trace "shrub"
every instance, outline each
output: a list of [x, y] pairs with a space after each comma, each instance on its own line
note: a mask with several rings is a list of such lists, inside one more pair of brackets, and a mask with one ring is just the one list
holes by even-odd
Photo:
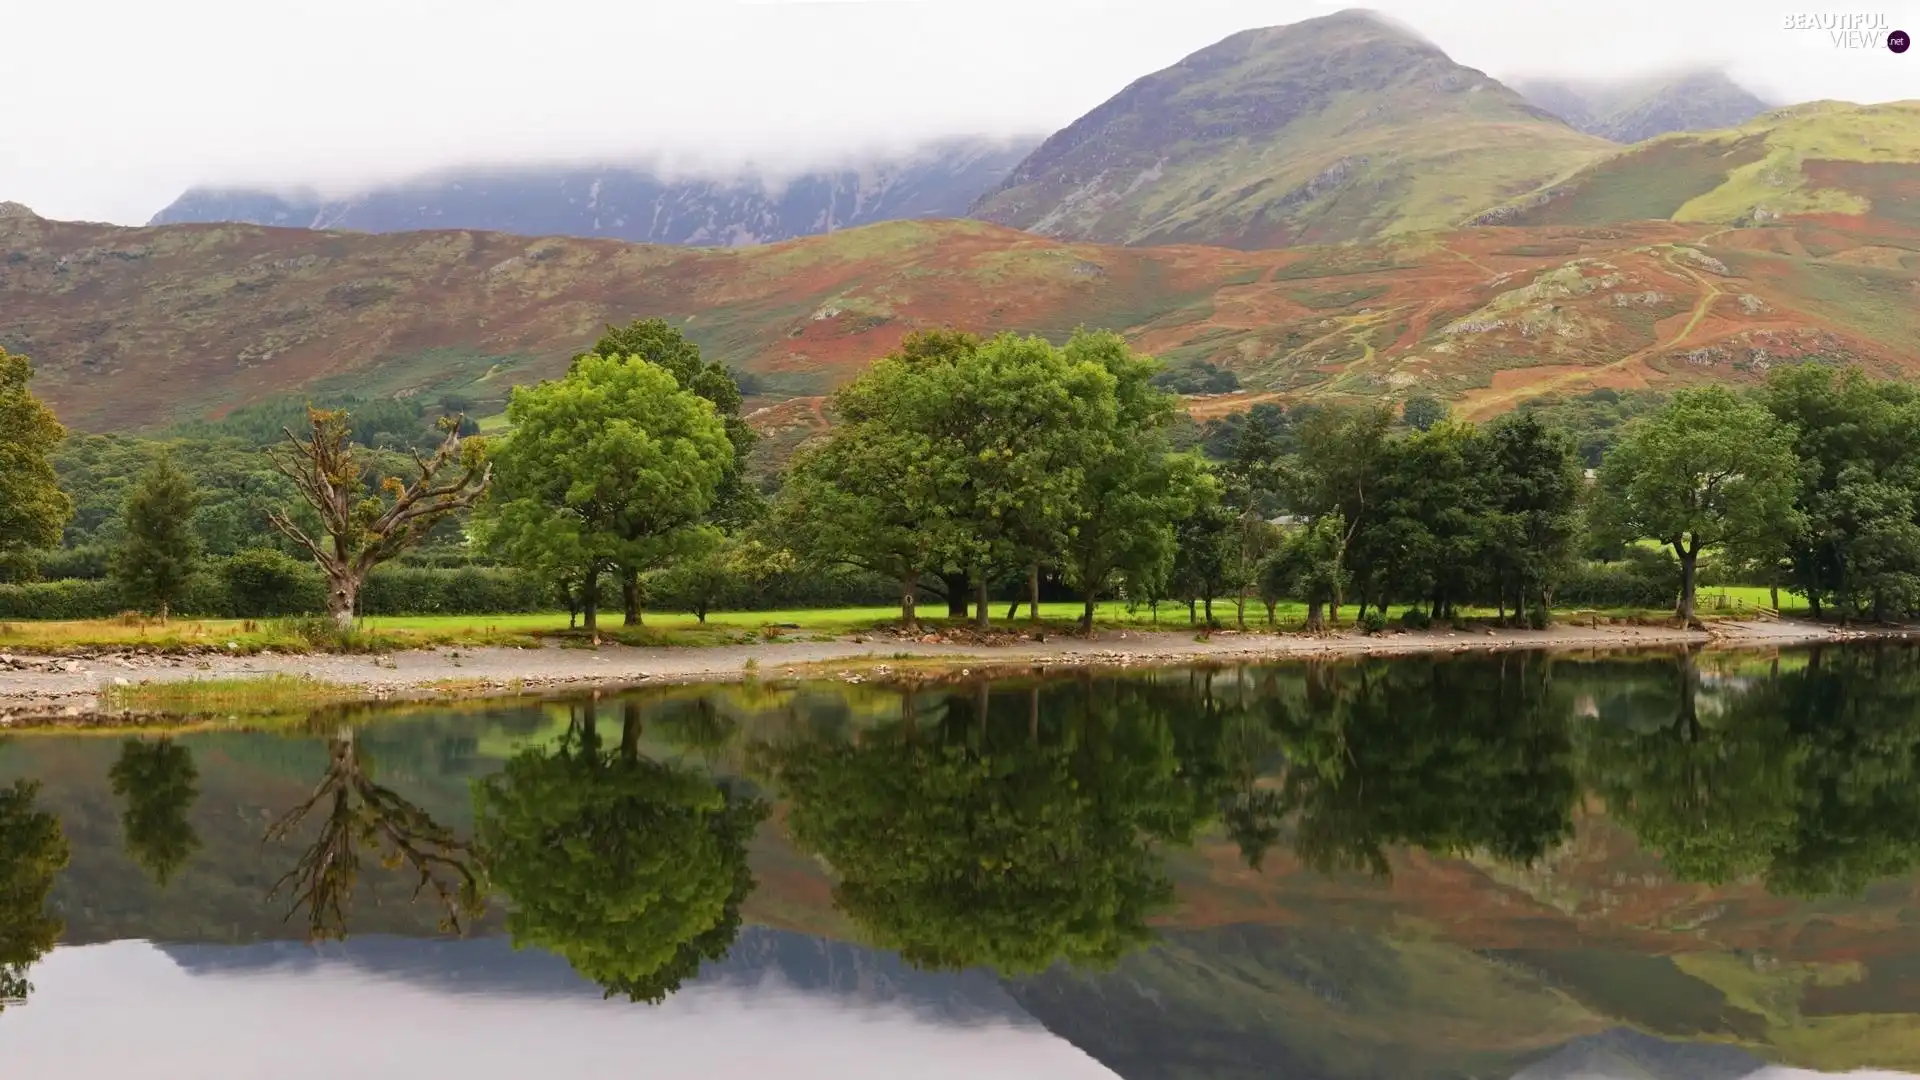
[[1369, 634], [1377, 634], [1383, 632], [1387, 626], [1387, 619], [1385, 613], [1377, 609], [1372, 609], [1359, 619], [1359, 626], [1362, 631]]
[[1525, 623], [1528, 628], [1536, 630], [1546, 630], [1550, 623], [1549, 611], [1543, 606], [1535, 605], [1529, 609], [1526, 615]]
[[1400, 621], [1403, 628], [1410, 630], [1428, 630], [1431, 626], [1431, 618], [1427, 612], [1418, 608], [1410, 608], [1401, 615]]
[[277, 617], [323, 610], [325, 605], [324, 586], [317, 571], [274, 549], [256, 548], [240, 552], [221, 562], [217, 572], [225, 590], [224, 613], [243, 618]]

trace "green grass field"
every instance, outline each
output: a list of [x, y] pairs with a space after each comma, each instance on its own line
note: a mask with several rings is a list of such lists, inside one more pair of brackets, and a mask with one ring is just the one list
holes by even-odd
[[[568, 615], [562, 613], [479, 616], [437, 615], [365, 618], [342, 642], [317, 644], [301, 633], [302, 621], [213, 619], [176, 619], [167, 623], [114, 619], [70, 621], [17, 620], [0, 624], [0, 650], [49, 652], [82, 648], [223, 649], [239, 654], [341, 650], [366, 652], [429, 647], [537, 646], [546, 643], [587, 644], [585, 632], [569, 629]], [[658, 647], [726, 646], [776, 641], [822, 641], [889, 628], [898, 623], [898, 607], [874, 607], [710, 613], [704, 624], [689, 613], [649, 612], [640, 627], [623, 627], [619, 611], [601, 612], [600, 638], [611, 643]], [[1109, 601], [1096, 606], [1096, 624], [1102, 628], [1177, 631], [1192, 630], [1184, 604], [1161, 604], [1157, 618], [1144, 606], [1130, 612], [1124, 603]], [[1728, 586], [1700, 590], [1699, 611], [1702, 618], [1738, 618], [1767, 607], [1769, 591], [1760, 587]], [[1078, 602], [1042, 603], [1040, 628], [1051, 635], [1074, 632], [1082, 609]], [[1556, 610], [1563, 620], [1593, 615], [1614, 618], [1658, 619], [1668, 614], [1659, 610]], [[1276, 607], [1274, 628], [1286, 632], [1304, 628], [1305, 605], [1289, 602]], [[1007, 600], [994, 603], [991, 620], [996, 630], [1033, 630], [1024, 605], [1016, 618], [1006, 620]], [[929, 631], [972, 623], [944, 618], [944, 607], [923, 603], [920, 621]], [[1225, 629], [1238, 627], [1233, 599], [1214, 601], [1214, 622]], [[1250, 599], [1244, 618], [1248, 630], [1268, 628], [1266, 608]], [[1782, 592], [1785, 614], [1804, 613], [1804, 604]], [[1468, 618], [1492, 618], [1493, 609], [1465, 610]], [[1340, 624], [1351, 625], [1354, 608], [1342, 609]], [[1405, 607], [1392, 607], [1387, 616], [1396, 624]]]

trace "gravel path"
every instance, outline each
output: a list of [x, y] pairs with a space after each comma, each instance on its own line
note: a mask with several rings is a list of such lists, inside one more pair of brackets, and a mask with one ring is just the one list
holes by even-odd
[[1116, 665], [1203, 660], [1217, 662], [1362, 654], [1386, 655], [1517, 648], [1606, 649], [1692, 645], [1758, 647], [1888, 636], [1884, 631], [1842, 631], [1829, 626], [1792, 621], [1715, 624], [1711, 632], [1649, 627], [1564, 625], [1543, 631], [1493, 630], [1314, 636], [1219, 632], [1202, 642], [1189, 632], [1105, 631], [1091, 640], [1074, 637], [996, 646], [896, 638], [853, 638], [831, 642], [775, 643], [706, 648], [507, 648], [420, 650], [383, 655], [285, 655], [172, 657], [121, 653], [51, 658], [0, 655], [0, 709], [17, 714], [75, 706], [110, 684], [296, 674], [363, 688], [379, 696], [402, 695], [454, 681], [462, 692], [505, 691], [514, 682], [527, 689], [741, 678], [750, 660], [764, 678], [813, 670], [831, 677], [837, 661], [856, 668], [902, 658], [982, 665]]

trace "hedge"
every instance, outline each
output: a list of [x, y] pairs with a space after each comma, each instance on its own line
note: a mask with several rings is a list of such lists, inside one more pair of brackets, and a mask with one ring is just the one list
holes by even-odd
[[[437, 614], [486, 615], [552, 611], [558, 604], [552, 590], [520, 573], [502, 569], [469, 567], [460, 569], [380, 568], [371, 575], [361, 596], [363, 615]], [[286, 571], [251, 552], [225, 559], [213, 559], [194, 577], [176, 613], [188, 617], [262, 618], [324, 613], [326, 592], [323, 579], [316, 567], [294, 563]], [[0, 585], [0, 619], [107, 619], [131, 608], [110, 580], [68, 580]]]

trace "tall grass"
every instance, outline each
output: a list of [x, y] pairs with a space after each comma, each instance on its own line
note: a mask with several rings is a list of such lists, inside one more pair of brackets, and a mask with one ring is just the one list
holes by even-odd
[[102, 710], [179, 715], [239, 714], [266, 714], [293, 711], [365, 698], [365, 692], [352, 687], [330, 683], [307, 676], [278, 674], [255, 678], [206, 679], [107, 686], [101, 690], [99, 703]]

